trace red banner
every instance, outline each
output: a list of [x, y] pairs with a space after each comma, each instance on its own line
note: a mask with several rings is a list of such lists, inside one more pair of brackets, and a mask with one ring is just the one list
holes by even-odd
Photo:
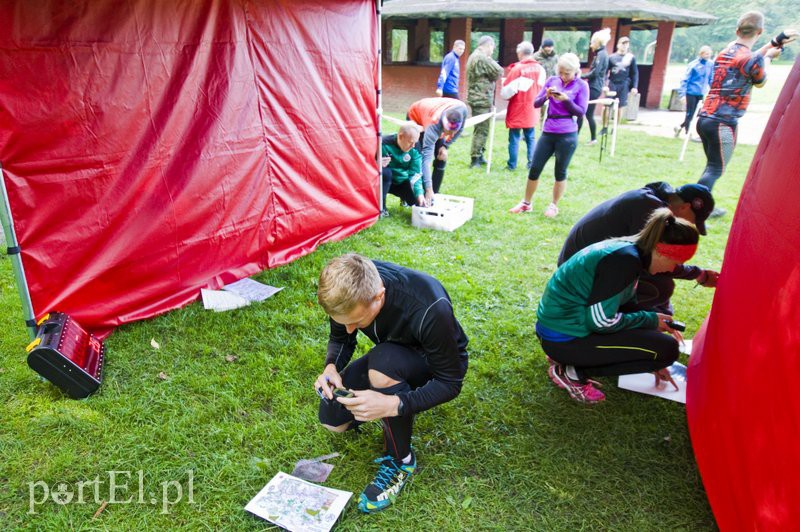
[[800, 219], [796, 202], [800, 194], [800, 63], [796, 62], [777, 102], [752, 163], [737, 207], [711, 312], [695, 342], [690, 362], [687, 395], [687, 413], [696, 458], [714, 514], [721, 530], [795, 530], [800, 522], [800, 497], [795, 484], [800, 468], [800, 395], [795, 394], [794, 378], [800, 374], [800, 328], [797, 323], [800, 298]]
[[215, 287], [307, 254], [324, 241], [343, 238], [375, 222], [379, 207], [378, 193], [376, 99], [377, 24], [374, 1], [305, 1], [210, 0], [193, 2], [86, 0], [19, 0], [0, 3], [0, 155], [35, 313], [63, 311], [91, 330], [101, 329], [159, 314], [197, 299], [200, 287]]

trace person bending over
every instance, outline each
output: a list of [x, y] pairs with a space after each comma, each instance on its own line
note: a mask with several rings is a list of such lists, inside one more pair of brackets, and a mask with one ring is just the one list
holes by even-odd
[[[703, 185], [689, 184], [674, 189], [666, 182], [655, 182], [636, 190], [629, 191], [596, 206], [579, 220], [572, 228], [561, 250], [558, 260], [559, 267], [580, 250], [590, 245], [604, 240], [639, 233], [656, 209], [668, 207], [673, 215], [694, 224], [702, 236], [706, 234], [705, 221], [714, 207], [714, 200], [710, 191]], [[670, 300], [675, 288], [674, 279], [695, 280], [698, 284], [708, 287], [715, 287], [719, 274], [715, 271], [703, 269], [696, 266], [679, 265], [674, 271], [654, 275], [644, 272], [640, 275], [635, 298], [622, 307], [622, 311], [651, 310], [672, 315], [673, 309]]]
[[395, 135], [387, 135], [382, 137], [382, 150], [383, 204], [382, 216], [387, 216], [386, 203], [386, 197], [390, 193], [398, 197], [407, 205], [413, 205], [424, 206], [425, 200], [421, 172], [421, 157], [415, 146], [420, 138], [420, 132], [417, 124], [403, 124]]
[[594, 403], [604, 400], [605, 396], [588, 377], [611, 376], [656, 371], [657, 378], [669, 380], [666, 368], [677, 360], [679, 353], [678, 343], [682, 338], [679, 332], [671, 328], [671, 315], [649, 311], [621, 312], [620, 307], [635, 297], [636, 285], [642, 273], [656, 274], [671, 271], [691, 258], [696, 250], [700, 235], [694, 225], [674, 216], [668, 208], [655, 210], [641, 232], [628, 238], [605, 240], [583, 249], [559, 267], [548, 282], [538, 307], [536, 331], [545, 352], [551, 362], [548, 373], [552, 381], [579, 402]]
[[[330, 318], [330, 333], [324, 370], [313, 385], [323, 397], [320, 402], [319, 419], [324, 427], [334, 432], [343, 432], [364, 422], [380, 419], [383, 426], [385, 455], [376, 460], [380, 465], [374, 480], [360, 494], [358, 506], [362, 512], [371, 513], [388, 507], [415, 471], [417, 463], [411, 444], [414, 415], [451, 400], [459, 395], [468, 365], [467, 347], [468, 339], [454, 315], [450, 298], [443, 286], [429, 275], [386, 262], [372, 261], [356, 254], [346, 254], [331, 260], [321, 272], [318, 290], [318, 301]], [[350, 363], [355, 349], [359, 330], [375, 344], [365, 355]], [[335, 397], [333, 391], [338, 388], [353, 390], [353, 398]]]
[[567, 53], [560, 56], [557, 69], [560, 75], [549, 78], [534, 101], [534, 107], [542, 107], [548, 101], [548, 109], [541, 136], [535, 147], [523, 200], [510, 210], [511, 214], [532, 211], [531, 200], [538, 186], [538, 180], [548, 160], [555, 154], [555, 180], [551, 202], [544, 212], [546, 217], [554, 217], [559, 213], [557, 205], [564, 193], [566, 187], [567, 169], [577, 146], [577, 119], [586, 111], [589, 89], [587, 83], [578, 77], [580, 62], [575, 54]]
[[423, 127], [423, 133], [416, 147], [422, 157], [422, 168], [423, 184], [425, 191], [426, 206], [431, 206], [434, 194], [439, 192], [444, 176], [449, 146], [457, 140], [462, 133], [468, 112], [466, 105], [461, 101], [450, 98], [425, 98], [411, 104], [406, 117]]

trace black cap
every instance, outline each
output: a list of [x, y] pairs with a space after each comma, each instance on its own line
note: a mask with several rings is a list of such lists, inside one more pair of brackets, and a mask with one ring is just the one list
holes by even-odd
[[714, 207], [714, 200], [710, 190], [705, 185], [695, 184], [686, 184], [675, 190], [675, 193], [685, 202], [690, 204], [695, 216], [695, 225], [701, 235], [706, 235], [706, 231], [705, 222], [712, 211]]
[[553, 39], [549, 38], [545, 38], [542, 42], [542, 47], [553, 47], [555, 43], [554, 43]]

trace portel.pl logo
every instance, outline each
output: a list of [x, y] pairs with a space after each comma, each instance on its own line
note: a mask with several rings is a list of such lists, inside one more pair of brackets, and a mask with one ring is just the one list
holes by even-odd
[[73, 484], [65, 482], [57, 482], [52, 485], [40, 480], [28, 482], [29, 502], [29, 514], [37, 514], [37, 507], [50, 502], [62, 506], [72, 504], [138, 504], [161, 505], [160, 514], [168, 514], [173, 506], [184, 500], [184, 494], [189, 504], [193, 504], [193, 469], [188, 469], [183, 485], [180, 480], [166, 480], [159, 483], [161, 490], [145, 491], [144, 473], [141, 469], [134, 472], [112, 470], [106, 472], [107, 480], [98, 475], [94, 479], [79, 481]]

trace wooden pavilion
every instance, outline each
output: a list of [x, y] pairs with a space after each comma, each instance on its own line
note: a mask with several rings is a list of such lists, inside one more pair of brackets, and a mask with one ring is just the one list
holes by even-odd
[[[439, 69], [438, 58], [431, 57], [432, 38], [437, 37], [445, 54], [457, 38], [467, 42], [467, 49], [461, 58], [460, 93], [463, 99], [466, 93], [466, 62], [473, 33], [489, 33], [498, 36], [498, 60], [504, 67], [516, 61], [516, 44], [528, 38], [538, 51], [544, 35], [554, 32], [582, 32], [586, 35], [608, 26], [613, 34], [607, 48], [611, 54], [618, 38], [640, 30], [657, 30], [651, 64], [639, 63], [641, 103], [648, 108], [657, 108], [660, 103], [674, 28], [709, 24], [717, 20], [712, 15], [642, 0], [534, 0], [499, 1], [417, 0], [386, 0], [382, 9], [383, 30], [382, 39], [384, 107], [389, 110], [401, 111], [418, 98], [434, 95]], [[584, 58], [584, 67], [593, 59], [586, 38], [581, 41], [585, 50], [573, 50]]]

